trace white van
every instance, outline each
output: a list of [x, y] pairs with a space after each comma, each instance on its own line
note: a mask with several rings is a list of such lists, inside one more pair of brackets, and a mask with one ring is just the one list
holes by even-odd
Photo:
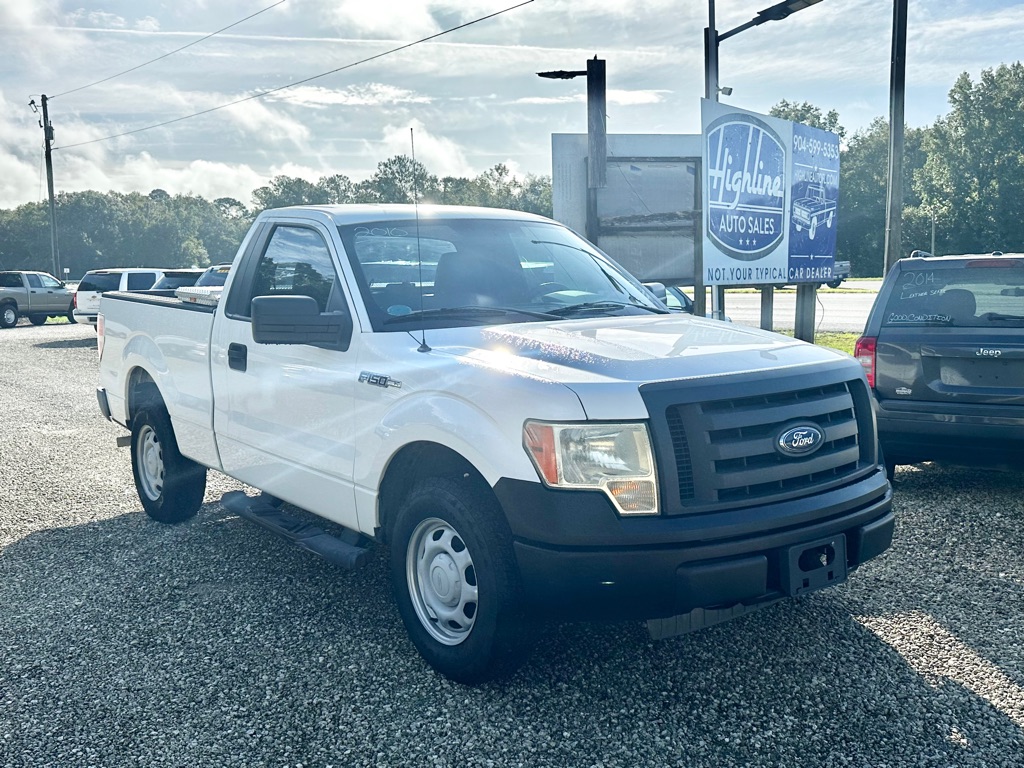
[[91, 270], [84, 275], [75, 292], [73, 315], [76, 322], [96, 326], [101, 294], [108, 291], [148, 290], [165, 274], [163, 270], [150, 268], [113, 268], [111, 269]]

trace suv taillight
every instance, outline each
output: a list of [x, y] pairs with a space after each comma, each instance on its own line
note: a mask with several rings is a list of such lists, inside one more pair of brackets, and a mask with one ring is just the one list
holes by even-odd
[[864, 369], [869, 386], [875, 388], [876, 360], [877, 337], [859, 337], [855, 344], [854, 356], [860, 363]]
[[78, 309], [77, 295], [77, 291], [76, 291], [73, 296], [73, 304], [74, 308]]

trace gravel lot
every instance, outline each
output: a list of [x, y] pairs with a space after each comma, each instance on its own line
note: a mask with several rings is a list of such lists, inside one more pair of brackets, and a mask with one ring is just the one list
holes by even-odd
[[543, 637], [530, 663], [511, 680], [470, 690], [431, 672], [408, 641], [389, 592], [382, 553], [363, 571], [346, 573], [227, 513], [215, 500], [238, 484], [212, 474], [205, 508], [184, 526], [164, 527], [145, 517], [134, 491], [128, 451], [113, 444], [123, 430], [102, 420], [94, 398], [96, 355], [94, 332], [86, 326], [23, 325], [0, 332], [0, 766], [741, 766], [1024, 766], [1024, 476], [922, 466], [899, 469], [896, 489], [897, 537], [893, 550], [851, 575], [847, 584], [693, 635], [654, 643], [640, 623], [537, 627]]

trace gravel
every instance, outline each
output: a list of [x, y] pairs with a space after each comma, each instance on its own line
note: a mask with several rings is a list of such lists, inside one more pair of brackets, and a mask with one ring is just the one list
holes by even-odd
[[899, 468], [896, 486], [897, 537], [892, 551], [854, 572], [847, 583], [690, 636], [654, 642], [640, 623], [538, 625], [539, 646], [527, 666], [509, 680], [471, 689], [450, 682], [426, 667], [407, 638], [390, 595], [381, 551], [361, 572], [345, 572], [226, 512], [215, 500], [239, 484], [212, 473], [206, 504], [193, 521], [165, 527], [147, 519], [134, 491], [128, 451], [113, 444], [124, 430], [103, 420], [95, 403], [96, 355], [94, 331], [84, 326], [21, 324], [0, 336], [0, 766], [605, 766], [1024, 766], [1024, 506], [1020, 475], [923, 466]]

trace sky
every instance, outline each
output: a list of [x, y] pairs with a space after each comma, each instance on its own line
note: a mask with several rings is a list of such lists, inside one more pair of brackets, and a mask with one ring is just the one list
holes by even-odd
[[[551, 133], [586, 133], [586, 80], [540, 80], [535, 72], [584, 69], [594, 55], [606, 61], [608, 133], [699, 133], [704, 80], [703, 28], [708, 25], [709, 3], [704, 0], [538, 0], [419, 44], [408, 44], [509, 8], [520, 0], [0, 0], [0, 209], [46, 199], [42, 130], [29, 102], [46, 93], [55, 134], [53, 162], [56, 191], [151, 191], [234, 198], [250, 206], [252, 191], [280, 174], [315, 180], [334, 173], [363, 181], [389, 156], [411, 154], [410, 127], [418, 160], [437, 176], [475, 176], [502, 162], [516, 175], [551, 174]], [[837, 111], [848, 136], [888, 113], [893, 0], [824, 0], [789, 17], [745, 30], [720, 44], [720, 84], [734, 89], [723, 101], [762, 114], [783, 99]], [[977, 81], [983, 70], [1020, 60], [1024, 26], [1024, 3], [1005, 0], [909, 0], [905, 122], [919, 128], [948, 113], [948, 91], [962, 72]], [[716, 0], [716, 26], [721, 34], [748, 21], [773, 0]], [[195, 41], [250, 16], [247, 20], [200, 42]], [[185, 49], [142, 67], [138, 66], [188, 44]]]

